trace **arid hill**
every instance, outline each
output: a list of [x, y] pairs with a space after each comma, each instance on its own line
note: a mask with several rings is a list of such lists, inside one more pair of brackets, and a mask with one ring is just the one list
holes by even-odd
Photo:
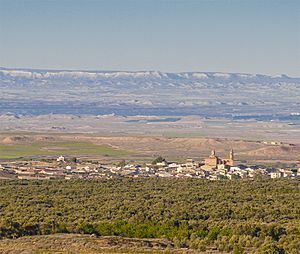
[[[300, 145], [283, 143], [277, 144], [264, 143], [259, 141], [218, 138], [190, 137], [174, 137], [152, 136], [103, 136], [88, 134], [63, 134], [47, 135], [35, 134], [17, 135], [15, 136], [2, 134], [1, 143], [6, 145], [29, 144], [38, 144], [43, 147], [42, 151], [48, 151], [47, 147], [56, 146], [57, 142], [67, 142], [69, 148], [72, 148], [72, 144], [78, 142], [84, 142], [83, 149], [85, 144], [98, 145], [106, 145], [117, 150], [129, 151], [131, 154], [112, 157], [94, 153], [90, 156], [83, 153], [81, 157], [88, 157], [101, 160], [150, 160], [159, 155], [165, 157], [169, 160], [183, 161], [187, 158], [193, 158], [197, 160], [202, 160], [209, 155], [211, 150], [215, 149], [218, 156], [227, 158], [230, 149], [234, 149], [237, 161], [260, 162], [266, 162], [270, 163], [277, 161], [299, 163], [300, 157]], [[68, 156], [68, 148], [64, 148], [63, 153]]]

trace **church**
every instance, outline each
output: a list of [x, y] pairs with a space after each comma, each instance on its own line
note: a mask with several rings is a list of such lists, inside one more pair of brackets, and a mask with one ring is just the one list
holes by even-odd
[[221, 157], [216, 156], [215, 150], [213, 150], [211, 151], [211, 155], [207, 158], [205, 160], [205, 166], [208, 167], [212, 168], [223, 169], [229, 167], [234, 166], [234, 152], [232, 148], [230, 151], [229, 158], [225, 159], [219, 158]]

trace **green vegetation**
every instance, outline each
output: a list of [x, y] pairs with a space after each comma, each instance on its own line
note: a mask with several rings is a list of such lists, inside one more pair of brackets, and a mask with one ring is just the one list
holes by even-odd
[[210, 181], [191, 179], [138, 179], [118, 178], [109, 180], [42, 181], [0, 181], [0, 236], [4, 238], [19, 237], [25, 235], [33, 235], [59, 233], [73, 233], [92, 234], [106, 236], [112, 235], [136, 238], [166, 238], [172, 241], [175, 247], [186, 247], [204, 251], [209, 247], [214, 247], [221, 251], [226, 251], [234, 253], [244, 253], [248, 251], [261, 254], [275, 253], [296, 254], [300, 252], [300, 181], [283, 179], [276, 180], [240, 181]]
[[107, 155], [114, 156], [123, 155], [127, 155], [128, 153], [127, 151], [119, 150], [110, 146], [106, 145], [99, 145], [88, 142], [66, 142], [38, 142], [22, 144], [23, 143], [13, 144], [0, 144], [0, 158], [14, 158], [30, 156], [45, 155], [52, 155], [67, 154], [71, 156], [82, 155]]
[[161, 156], [159, 156], [153, 160], [152, 163], [154, 165], [156, 165], [158, 163], [166, 162], [166, 159]]

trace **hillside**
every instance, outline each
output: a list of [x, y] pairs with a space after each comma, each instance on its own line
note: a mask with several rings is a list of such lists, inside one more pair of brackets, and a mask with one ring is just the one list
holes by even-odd
[[[0, 197], [1, 201], [0, 218], [0, 237], [4, 239], [35, 235], [45, 235], [61, 233], [78, 234], [87, 234], [97, 236], [114, 236], [144, 239], [141, 243], [145, 243], [145, 238], [154, 239], [167, 239], [169, 246], [201, 251], [213, 249], [230, 252], [235, 248], [247, 250], [257, 254], [266, 253], [297, 253], [300, 249], [299, 235], [300, 221], [299, 213], [300, 185], [300, 180], [283, 180], [211, 181], [187, 179], [131, 179], [119, 178], [109, 180], [39, 181], [11, 181], [0, 180]], [[158, 241], [151, 245], [160, 247], [163, 242]], [[16, 241], [16, 245], [22, 244], [24, 237]], [[5, 244], [12, 244], [9, 240]]]
[[134, 160], [143, 163], [151, 161], [155, 158], [160, 155], [171, 161], [184, 161], [188, 158], [193, 158], [198, 161], [202, 161], [209, 155], [211, 150], [215, 149], [220, 157], [226, 158], [230, 149], [233, 148], [235, 151], [237, 163], [264, 165], [275, 164], [278, 162], [291, 164], [292, 163], [299, 164], [299, 158], [300, 150], [299, 139], [290, 140], [297, 144], [284, 143], [273, 145], [269, 143], [266, 144], [261, 141], [255, 140], [230, 139], [222, 138], [209, 138], [196, 136], [188, 137], [169, 137], [158, 135], [104, 135], [81, 133], [29, 133], [24, 132], [18, 135], [9, 134], [0, 134], [0, 158], [11, 158], [44, 156], [54, 158], [62, 154], [66, 156], [74, 156], [84, 159], [96, 159], [102, 162], [127, 160], [125, 161]]

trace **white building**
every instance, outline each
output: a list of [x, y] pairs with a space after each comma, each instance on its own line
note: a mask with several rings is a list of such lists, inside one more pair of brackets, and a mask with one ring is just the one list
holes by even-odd
[[57, 158], [57, 162], [65, 162], [65, 159], [62, 155]]
[[270, 177], [273, 179], [277, 178], [281, 178], [282, 177], [282, 173], [280, 172], [272, 172], [271, 174], [270, 172]]

